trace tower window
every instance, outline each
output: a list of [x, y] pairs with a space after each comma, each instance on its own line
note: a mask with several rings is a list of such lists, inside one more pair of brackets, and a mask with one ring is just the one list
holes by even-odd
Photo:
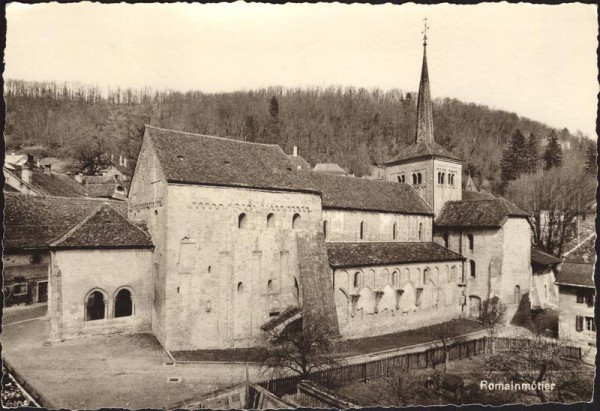
[[323, 222], [323, 232], [324, 238], [327, 238], [328, 236], [328, 222], [329, 221], [325, 220]]
[[474, 236], [472, 234], [468, 234], [467, 236], [468, 242], [468, 246], [470, 251], [474, 251]]
[[422, 241], [423, 239], [423, 224], [421, 223], [419, 223], [418, 233], [418, 237], [419, 241]]
[[243, 213], [238, 216], [238, 227], [239, 229], [243, 229], [246, 228], [247, 224], [247, 217], [245, 213]]
[[397, 223], [394, 223], [392, 227], [392, 239], [395, 240], [396, 240], [397, 236]]
[[516, 285], [514, 291], [514, 303], [516, 304], [520, 303], [521, 297], [520, 285]]
[[476, 265], [475, 261], [471, 260], [470, 261], [470, 273], [471, 277], [475, 278], [476, 276]]
[[243, 293], [244, 289], [243, 283], [241, 282], [240, 281], [237, 285], [237, 290], [239, 294]]
[[437, 181], [439, 185], [441, 182], [441, 172], [438, 172], [437, 177]]
[[364, 239], [365, 229], [365, 223], [363, 220], [360, 224], [359, 233], [359, 237], [361, 240]]
[[417, 183], [417, 175], [414, 173], [412, 173], [412, 181], [413, 185], [416, 185]]
[[420, 172], [418, 173], [417, 174], [417, 184], [421, 184], [422, 182], [422, 176]]

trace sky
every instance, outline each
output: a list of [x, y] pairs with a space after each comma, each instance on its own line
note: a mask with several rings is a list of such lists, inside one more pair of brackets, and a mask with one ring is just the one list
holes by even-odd
[[348, 86], [417, 91], [421, 68], [423, 18], [429, 25], [427, 50], [432, 97], [448, 97], [510, 111], [573, 132], [578, 130], [595, 139], [597, 95], [599, 90], [597, 78], [597, 6], [580, 4], [542, 5], [496, 3], [473, 5], [435, 5], [295, 4], [277, 5], [237, 3], [230, 4], [62, 4], [52, 3], [31, 5], [12, 3], [7, 6], [7, 44], [5, 52], [5, 78], [44, 81], [71, 81], [107, 87], [122, 87], [203, 91], [207, 92], [245, 90], [276, 85], [288, 87], [321, 86]]

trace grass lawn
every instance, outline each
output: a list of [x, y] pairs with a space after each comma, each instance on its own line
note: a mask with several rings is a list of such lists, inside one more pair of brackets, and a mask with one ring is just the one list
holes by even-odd
[[[338, 357], [350, 357], [360, 355], [365, 355], [425, 343], [431, 342], [436, 339], [431, 337], [432, 331], [440, 325], [433, 325], [427, 327], [390, 334], [344, 341], [341, 345], [340, 349], [335, 355]], [[226, 362], [256, 362], [258, 357], [258, 350], [251, 348], [241, 348], [237, 349], [211, 350], [175, 351], [171, 353], [177, 361], [204, 361], [209, 362], [213, 361]], [[455, 325], [455, 336], [462, 335], [486, 329], [480, 323], [473, 321], [461, 319], [452, 321]]]

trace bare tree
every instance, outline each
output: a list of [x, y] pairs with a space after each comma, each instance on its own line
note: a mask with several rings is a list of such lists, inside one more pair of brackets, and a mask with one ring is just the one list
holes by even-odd
[[84, 139], [79, 145], [76, 151], [76, 157], [79, 167], [84, 174], [89, 175], [96, 175], [110, 164], [110, 158], [107, 152], [106, 143], [103, 137], [93, 137], [95, 138]]
[[559, 256], [562, 254], [569, 230], [577, 216], [589, 210], [590, 206], [595, 201], [596, 179], [586, 171], [582, 162], [574, 160], [565, 161], [563, 166], [529, 175], [525, 175], [514, 181], [509, 183], [506, 197], [525, 211], [529, 213], [533, 228], [534, 240], [548, 253]]
[[[593, 387], [593, 369], [588, 373], [581, 359], [572, 357], [567, 342], [560, 340], [553, 340], [537, 334], [533, 336], [515, 339], [508, 350], [498, 352], [485, 361], [486, 372], [492, 375], [488, 380], [500, 381], [508, 383], [512, 382], [515, 390], [522, 396], [536, 398], [539, 402], [558, 401], [589, 401], [592, 395]], [[550, 389], [539, 383], [554, 383], [554, 387]]]
[[259, 349], [259, 362], [261, 363], [263, 372], [288, 370], [307, 378], [311, 372], [341, 365], [341, 360], [334, 357], [337, 345], [332, 333], [326, 322], [316, 319], [309, 321], [301, 319], [291, 323], [280, 332], [272, 331], [267, 334]]
[[432, 346], [441, 348], [443, 355], [443, 370], [445, 373], [449, 362], [449, 357], [452, 346], [458, 342], [463, 341], [465, 337], [458, 335], [460, 334], [457, 321], [454, 320], [446, 322], [430, 327], [429, 335], [432, 342]]
[[482, 319], [483, 323], [488, 333], [489, 349], [492, 354], [494, 353], [495, 343], [499, 327], [505, 320], [507, 308], [505, 304], [501, 302], [497, 295], [483, 302]]

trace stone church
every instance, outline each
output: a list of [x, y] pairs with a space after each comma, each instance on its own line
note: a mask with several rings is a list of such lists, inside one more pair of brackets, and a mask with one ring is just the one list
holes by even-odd
[[[259, 144], [147, 126], [129, 192], [127, 222], [105, 205], [85, 221], [98, 223], [95, 228], [82, 223], [49, 244], [53, 260], [50, 279], [50, 311], [53, 339], [120, 331], [152, 331], [167, 350], [180, 350], [252, 347], [267, 330], [301, 318], [325, 321], [345, 339], [396, 332], [463, 317], [480, 318], [484, 302], [496, 295], [508, 305], [511, 318], [519, 307], [527, 307], [531, 280], [530, 229], [525, 213], [502, 198], [462, 200], [462, 160], [435, 142], [425, 42], [414, 143], [384, 165], [385, 182], [298, 169], [278, 145]], [[114, 232], [115, 240], [90, 241], [103, 219], [120, 221]], [[109, 273], [89, 272], [85, 267], [95, 258], [105, 259], [104, 268], [114, 264], [117, 268]], [[129, 304], [116, 306], [119, 291], [126, 290]], [[64, 247], [76, 239], [87, 246], [82, 249]]]

